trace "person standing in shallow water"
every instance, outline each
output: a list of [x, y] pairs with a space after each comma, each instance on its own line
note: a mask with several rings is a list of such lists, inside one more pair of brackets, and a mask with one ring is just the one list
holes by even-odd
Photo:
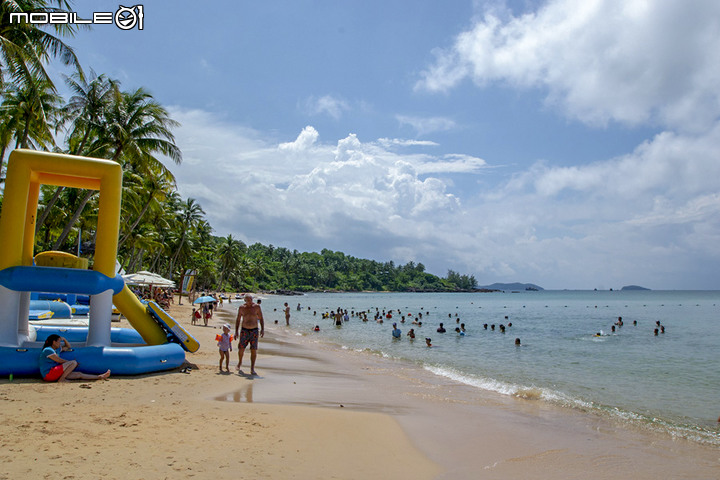
[[238, 349], [238, 354], [239, 360], [236, 369], [242, 374], [241, 366], [245, 349], [249, 343], [251, 352], [251, 375], [257, 375], [255, 368], [259, 338], [264, 337], [264, 319], [260, 305], [253, 302], [252, 295], [246, 294], [244, 297], [244, 304], [239, 307], [236, 320], [235, 331], [236, 338], [239, 338]]
[[402, 334], [400, 329], [398, 328], [396, 323], [393, 323], [393, 327], [392, 334], [393, 338], [398, 339], [400, 339]]
[[334, 324], [337, 326], [341, 326], [343, 322], [343, 316], [342, 311], [341, 309], [337, 309], [337, 311], [332, 315], [334, 320]]
[[284, 311], [286, 323], [287, 326], [289, 326], [290, 318], [290, 308], [287, 302], [285, 302], [284, 305]]

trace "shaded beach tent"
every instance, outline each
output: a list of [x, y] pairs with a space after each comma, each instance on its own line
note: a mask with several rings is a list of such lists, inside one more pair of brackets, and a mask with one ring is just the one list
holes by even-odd
[[210, 303], [218, 301], [218, 300], [211, 296], [202, 296], [193, 301], [193, 304], [200, 303]]
[[154, 273], [146, 271], [141, 271], [136, 273], [121, 275], [127, 285], [164, 287], [174, 287], [175, 283], [174, 282]]

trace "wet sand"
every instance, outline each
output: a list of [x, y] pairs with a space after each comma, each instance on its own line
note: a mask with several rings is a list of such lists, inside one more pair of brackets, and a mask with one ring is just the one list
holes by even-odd
[[271, 345], [267, 345], [262, 370], [266, 379], [243, 388], [224, 400], [260, 402], [287, 405], [306, 405], [374, 412], [390, 415], [397, 420], [416, 446], [444, 470], [435, 478], [448, 479], [482, 478], [495, 479], [520, 478], [528, 479], [587, 478], [599, 479], [720, 478], [720, 451], [685, 440], [674, 440], [665, 435], [635, 428], [594, 414], [549, 405], [545, 402], [508, 397], [463, 385], [433, 374], [413, 365], [372, 355], [366, 352], [353, 352], [313, 341], [312, 334], [300, 336], [281, 327]]
[[[44, 384], [34, 379], [0, 380], [0, 479], [9, 478], [109, 478], [233, 478], [249, 475], [259, 478], [534, 478], [541, 479], [574, 478], [720, 478], [720, 453], [715, 449], [632, 428], [592, 414], [550, 406], [540, 401], [511, 398], [461, 385], [412, 365], [316, 342], [311, 334], [300, 335], [280, 325], [269, 324], [258, 355], [258, 377], [218, 373], [218, 356], [214, 338], [223, 322], [234, 323], [235, 304], [225, 304], [208, 327], [190, 326], [190, 307], [173, 305], [169, 312], [201, 342], [201, 351], [186, 355], [193, 368], [189, 375], [177, 371], [132, 377], [114, 377], [106, 382], [74, 382], [66, 385]], [[244, 359], [243, 371], [249, 371], [249, 350]], [[231, 352], [231, 370], [237, 362], [237, 352]]]

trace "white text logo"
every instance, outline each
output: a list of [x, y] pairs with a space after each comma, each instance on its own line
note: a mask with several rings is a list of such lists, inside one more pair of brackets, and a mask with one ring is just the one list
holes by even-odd
[[120, 5], [116, 12], [94, 12], [91, 19], [85, 19], [79, 18], [76, 12], [44, 12], [10, 13], [10, 23], [27, 23], [39, 25], [86, 24], [114, 24], [119, 28], [123, 30], [130, 30], [136, 27], [139, 31], [144, 29], [144, 5], [135, 5], [131, 7], [127, 7]]

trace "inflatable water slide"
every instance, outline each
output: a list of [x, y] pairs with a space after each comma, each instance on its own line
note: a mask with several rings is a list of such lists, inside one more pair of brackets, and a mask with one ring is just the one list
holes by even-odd
[[[115, 374], [140, 374], [177, 368], [185, 362], [185, 351], [195, 352], [199, 347], [198, 342], [154, 302], [143, 304], [115, 272], [119, 228], [122, 185], [121, 165], [107, 160], [19, 149], [11, 153], [8, 164], [0, 224], [0, 375], [39, 375], [37, 361], [44, 339], [53, 332], [65, 336], [74, 348], [62, 355], [69, 359], [77, 359], [83, 371], [98, 374], [110, 369]], [[87, 269], [87, 262], [62, 252], [44, 252], [39, 255], [62, 258], [61, 267], [45, 261], [42, 266], [35, 263], [34, 246], [35, 222], [41, 184], [100, 190], [95, 252], [92, 271]], [[30, 296], [34, 292], [86, 295], [90, 298], [88, 327], [35, 327], [29, 324]], [[134, 329], [110, 328], [113, 303], [128, 320]], [[68, 262], [71, 256], [78, 260]]]

